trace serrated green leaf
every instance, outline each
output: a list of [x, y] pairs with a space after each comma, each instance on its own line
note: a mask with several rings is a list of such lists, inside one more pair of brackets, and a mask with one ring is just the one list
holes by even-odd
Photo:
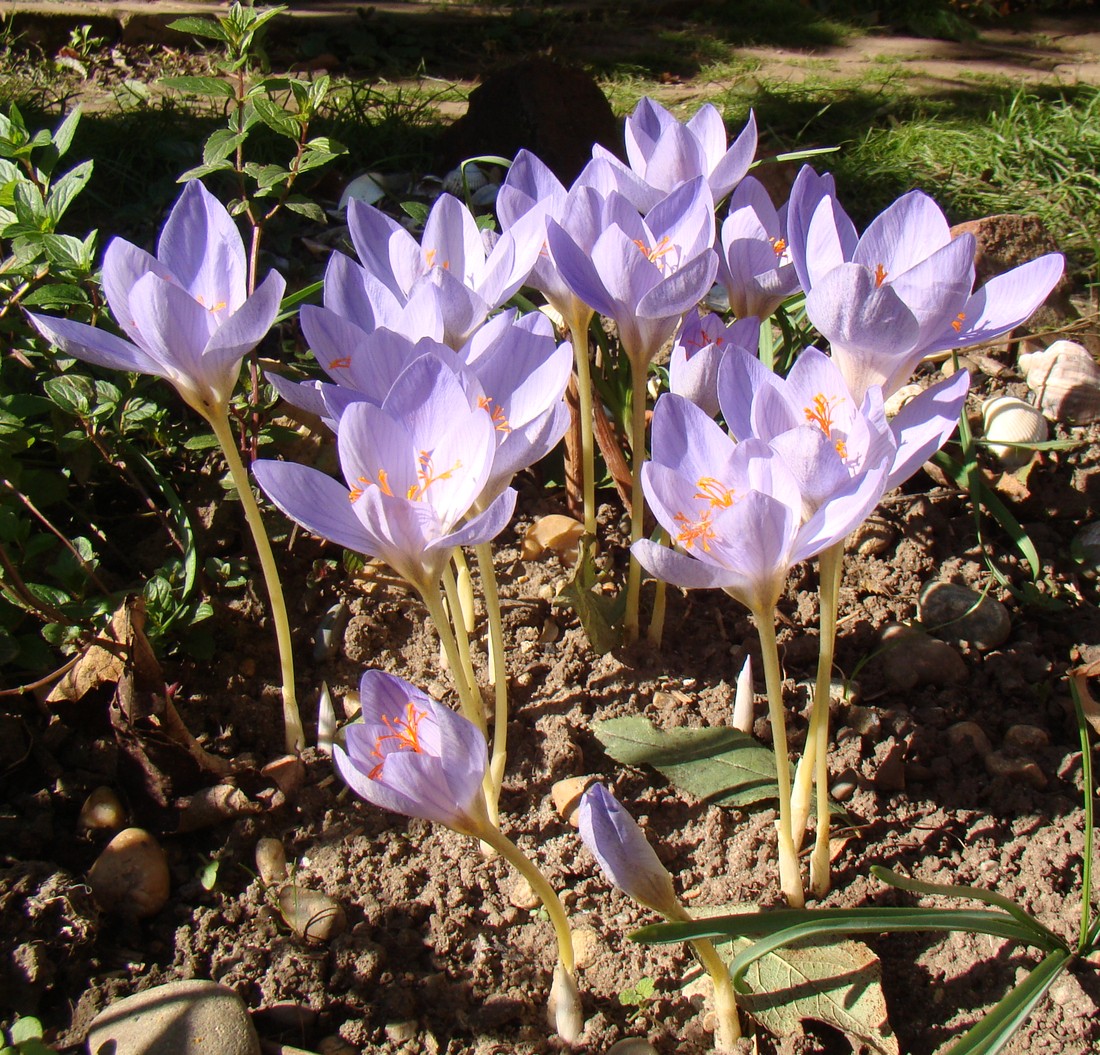
[[185, 440], [183, 445], [185, 449], [192, 451], [202, 451], [218, 447], [218, 441], [213, 434], [206, 433], [192, 436]]
[[225, 42], [227, 38], [225, 31], [219, 23], [209, 19], [193, 16], [186, 16], [168, 23], [169, 28], [180, 32]]
[[300, 130], [300, 125], [293, 115], [271, 99], [260, 95], [251, 101], [261, 121], [275, 132], [294, 141], [298, 141]]
[[218, 129], [210, 135], [204, 145], [203, 154], [203, 162], [207, 165], [214, 164], [227, 158], [246, 140], [247, 136], [229, 129]]
[[178, 177], [177, 182], [182, 183], [188, 182], [195, 179], [200, 179], [215, 172], [224, 171], [231, 171], [234, 165], [228, 160], [223, 160], [208, 165], [206, 164], [187, 170]]
[[57, 224], [74, 199], [84, 188], [93, 173], [93, 161], [87, 161], [78, 165], [64, 175], [51, 187], [46, 200], [46, 212], [54, 227]]
[[732, 728], [677, 729], [661, 730], [644, 717], [629, 716], [594, 723], [593, 731], [612, 758], [624, 764], [636, 766], [647, 765], [656, 769], [672, 783], [700, 799], [708, 799], [719, 804], [741, 807], [778, 797], [774, 754], [747, 734]]
[[88, 300], [87, 294], [83, 288], [70, 283], [51, 283], [37, 288], [23, 298], [23, 305], [34, 307], [65, 308], [75, 304], [86, 304]]
[[306, 200], [288, 199], [284, 204], [287, 209], [297, 214], [302, 215], [315, 222], [320, 223], [325, 223], [327, 219], [324, 212], [317, 203]]
[[70, 147], [77, 127], [81, 118], [81, 109], [78, 105], [66, 116], [54, 131], [52, 139], [57, 158], [63, 157]]
[[90, 379], [77, 373], [50, 378], [44, 382], [43, 387], [47, 395], [55, 405], [69, 413], [79, 416], [84, 416], [88, 414], [95, 395], [94, 385]]
[[230, 83], [219, 78], [206, 76], [181, 76], [162, 78], [159, 83], [165, 87], [192, 94], [231, 99], [234, 95], [234, 89]]

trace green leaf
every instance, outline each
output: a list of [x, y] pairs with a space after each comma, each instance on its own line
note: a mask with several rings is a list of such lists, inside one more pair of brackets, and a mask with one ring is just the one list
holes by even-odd
[[621, 642], [621, 622], [625, 607], [625, 591], [621, 591], [618, 596], [611, 597], [594, 589], [598, 585], [593, 553], [594, 547], [592, 538], [582, 536], [580, 543], [580, 554], [571, 580], [561, 588], [554, 603], [564, 603], [572, 607], [582, 625], [592, 647], [597, 653], [604, 654], [610, 651]]
[[295, 117], [276, 102], [266, 97], [259, 96], [251, 101], [257, 114], [263, 123], [277, 133], [296, 142], [299, 137], [301, 127]]
[[29, 1040], [42, 1038], [43, 1028], [40, 1021], [36, 1018], [27, 1016], [15, 1020], [9, 1030], [10, 1040], [15, 1044], [20, 1044]]
[[423, 225], [426, 221], [429, 214], [429, 207], [421, 202], [408, 201], [400, 204], [401, 209], [419, 225]]
[[43, 387], [52, 402], [66, 412], [79, 416], [87, 416], [95, 396], [94, 386], [90, 378], [77, 374], [70, 374], [51, 378], [44, 382]]
[[54, 228], [76, 196], [81, 192], [92, 175], [93, 161], [87, 161], [78, 165], [64, 175], [51, 187], [46, 200], [46, 212]]
[[[206, 38], [225, 42], [227, 39], [225, 31], [219, 23], [209, 19], [192, 16], [185, 16], [169, 23], [168, 27], [182, 33], [186, 33]], [[183, 78], [173, 78], [178, 80]]]
[[70, 148], [77, 127], [81, 118], [81, 109], [78, 105], [67, 115], [54, 131], [52, 139], [57, 158], [64, 156]]
[[46, 307], [54, 309], [64, 309], [76, 304], [86, 304], [88, 298], [84, 290], [80, 287], [70, 283], [52, 283], [36, 288], [23, 298], [23, 305], [34, 307]]
[[302, 215], [318, 223], [326, 223], [325, 213], [316, 202], [295, 198], [287, 198], [284, 204], [287, 209], [294, 213]]
[[1017, 985], [979, 1022], [973, 1027], [948, 1051], [947, 1055], [995, 1055], [1000, 1052], [1028, 1017], [1036, 1005], [1068, 965], [1070, 954], [1063, 949], [1053, 951]]
[[[772, 1034], [780, 1038], [800, 1035], [804, 1032], [801, 1022], [810, 1019], [831, 1025], [879, 1055], [898, 1055], [899, 1046], [889, 1022], [886, 1002], [881, 986], [881, 966], [878, 958], [863, 942], [825, 940], [779, 949], [757, 961], [746, 973], [744, 982], [748, 992], [739, 995], [738, 1003]], [[748, 942], [735, 943], [732, 951], [740, 951]]]
[[774, 754], [747, 734], [732, 728], [677, 729], [661, 730], [644, 717], [629, 716], [594, 723], [593, 731], [611, 757], [624, 764], [633, 766], [648, 765], [656, 769], [672, 783], [698, 798], [739, 807], [778, 797]]
[[178, 177], [177, 182], [182, 183], [201, 178], [219, 171], [231, 171], [234, 165], [228, 160], [223, 160], [215, 163], [197, 166], [191, 169], [187, 170]]
[[215, 164], [229, 157], [246, 140], [247, 136], [229, 129], [218, 129], [209, 136], [204, 146], [203, 153], [203, 161], [205, 165]]
[[206, 76], [181, 76], [162, 78], [159, 83], [165, 87], [192, 94], [232, 99], [234, 95], [234, 89], [230, 83], [219, 78]]

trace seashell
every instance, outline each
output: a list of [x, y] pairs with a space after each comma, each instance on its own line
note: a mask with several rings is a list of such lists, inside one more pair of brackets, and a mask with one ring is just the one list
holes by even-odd
[[908, 384], [903, 386], [885, 400], [884, 409], [887, 419], [895, 417], [907, 403], [923, 392], [923, 388], [918, 384]]
[[990, 451], [1007, 468], [1018, 468], [1028, 463], [1034, 455], [1032, 451], [1011, 444], [1040, 442], [1048, 438], [1048, 425], [1043, 415], [1035, 406], [1015, 397], [1003, 395], [986, 400], [982, 408], [983, 431]]
[[473, 194], [486, 186], [489, 182], [488, 176], [478, 165], [469, 163], [449, 171], [443, 178], [442, 187], [444, 192], [463, 199], [467, 193]]
[[1018, 362], [1029, 389], [1036, 394], [1037, 405], [1049, 419], [1076, 424], [1086, 424], [1100, 420], [1100, 367], [1086, 348], [1075, 342], [1062, 340], [1053, 343], [1045, 351], [1029, 353], [1020, 356]]
[[366, 173], [354, 178], [345, 188], [338, 203], [338, 209], [341, 213], [346, 209], [350, 200], [354, 199], [371, 205], [384, 198], [387, 192], [382, 183], [383, 178], [376, 173]]

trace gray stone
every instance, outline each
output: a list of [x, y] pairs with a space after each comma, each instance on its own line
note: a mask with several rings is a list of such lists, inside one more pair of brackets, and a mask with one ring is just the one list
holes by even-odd
[[233, 990], [208, 980], [182, 980], [151, 988], [114, 1002], [98, 1015], [92, 1023], [87, 1040], [89, 1055], [255, 1055], [260, 1055], [260, 1043], [244, 1004]]
[[882, 632], [881, 639], [884, 647], [879, 660], [885, 677], [893, 688], [903, 690], [925, 685], [942, 686], [956, 684], [965, 680], [968, 674], [965, 662], [952, 646], [943, 641], [928, 636], [918, 629], [897, 624], [889, 624]]
[[983, 595], [964, 586], [946, 582], [932, 582], [922, 590], [919, 602], [919, 619], [928, 631], [946, 639], [967, 641], [982, 650], [997, 648], [1006, 641], [1011, 631], [1011, 619], [1007, 610], [1001, 603], [987, 594]]

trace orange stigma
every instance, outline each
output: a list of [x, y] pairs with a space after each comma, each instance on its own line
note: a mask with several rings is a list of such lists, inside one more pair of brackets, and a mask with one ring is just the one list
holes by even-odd
[[676, 522], [682, 525], [682, 529], [675, 537], [674, 541], [681, 545], [686, 550], [691, 550], [695, 544], [699, 544], [704, 552], [710, 552], [710, 541], [717, 537], [716, 533], [710, 521], [712, 514], [710, 510], [705, 510], [697, 521], [692, 520], [682, 512], [677, 512], [674, 518]]
[[503, 407], [495, 403], [489, 396], [483, 395], [478, 397], [477, 404], [479, 408], [488, 410], [495, 429], [506, 433], [512, 431], [511, 427], [507, 420]]
[[875, 284], [876, 288], [880, 288], [887, 278], [888, 273], [884, 266], [880, 263], [877, 263], [875, 269]]
[[702, 477], [697, 481], [698, 493], [693, 497], [709, 501], [710, 507], [718, 507], [729, 508], [734, 502], [734, 491], [726, 487], [716, 479], [711, 477]]
[[[381, 760], [368, 775], [370, 779], [378, 779], [382, 771], [386, 755], [394, 751], [412, 751], [416, 753], [424, 753], [419, 738], [419, 723], [427, 715], [427, 711], [418, 710], [413, 701], [407, 701], [405, 715], [392, 719], [387, 715], [382, 715], [382, 722], [390, 731], [377, 736], [371, 755]], [[397, 741], [394, 745], [383, 751], [382, 745], [384, 741]]]
[[652, 247], [646, 246], [641, 240], [635, 239], [634, 243], [647, 259], [654, 263], [663, 272], [665, 264], [663, 257], [670, 253], [675, 251], [678, 247], [672, 244], [668, 236], [664, 236]]

